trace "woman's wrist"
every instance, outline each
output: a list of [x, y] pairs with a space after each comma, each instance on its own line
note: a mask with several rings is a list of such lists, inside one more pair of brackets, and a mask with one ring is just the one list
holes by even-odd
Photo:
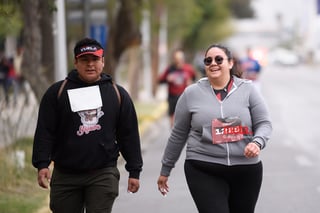
[[262, 149], [262, 145], [256, 141], [251, 142], [254, 143], [258, 146], [260, 150]]

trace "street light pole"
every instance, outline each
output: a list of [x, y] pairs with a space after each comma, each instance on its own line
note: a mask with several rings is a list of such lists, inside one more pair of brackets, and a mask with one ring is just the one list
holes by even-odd
[[150, 13], [148, 10], [144, 10], [142, 14], [143, 15], [141, 27], [142, 37], [142, 46], [143, 64], [143, 68], [144, 80], [143, 82], [145, 99], [147, 100], [151, 100], [152, 96], [151, 69], [151, 62], [150, 43], [150, 39], [151, 41], [150, 34]]
[[82, 0], [83, 6], [83, 25], [84, 29], [85, 37], [89, 37], [90, 33], [90, 21], [91, 23], [90, 16], [90, 1], [86, 0]]
[[55, 58], [54, 56], [55, 64], [55, 81], [58, 81], [64, 79], [67, 73], [67, 56], [66, 39], [65, 18], [65, 11], [64, 0], [56, 0], [57, 11], [55, 12], [54, 17], [54, 24], [53, 28], [54, 40], [54, 52]]

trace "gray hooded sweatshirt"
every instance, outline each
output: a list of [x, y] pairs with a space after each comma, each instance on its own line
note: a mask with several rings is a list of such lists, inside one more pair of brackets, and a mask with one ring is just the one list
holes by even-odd
[[250, 158], [244, 157], [244, 149], [247, 144], [254, 141], [258, 143], [264, 148], [271, 135], [272, 127], [267, 107], [260, 93], [250, 81], [233, 76], [233, 83], [231, 88], [224, 100], [220, 101], [215, 94], [208, 78], [202, 78], [198, 82], [187, 87], [179, 99], [176, 108], [174, 125], [163, 155], [162, 162], [161, 175], [169, 176], [179, 157], [186, 143], [186, 160], [196, 160], [220, 164], [229, 166], [254, 164], [259, 162], [259, 157]]

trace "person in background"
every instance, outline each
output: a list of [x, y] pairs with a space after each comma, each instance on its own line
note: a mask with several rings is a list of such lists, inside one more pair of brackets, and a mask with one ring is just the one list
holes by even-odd
[[22, 70], [22, 66], [23, 54], [24, 50], [23, 46], [19, 45], [18, 47], [17, 45], [16, 51], [13, 57], [13, 64], [16, 75], [16, 79], [18, 84], [19, 90], [20, 93], [21, 91], [24, 95], [25, 99], [25, 103], [28, 104], [29, 102], [29, 96], [27, 88], [27, 82], [25, 78]]
[[198, 72], [199, 78], [206, 77], [205, 68], [204, 64], [203, 63], [203, 59], [204, 51], [200, 51], [196, 53], [194, 57], [193, 63], [195, 67]]
[[8, 90], [12, 91], [11, 90], [12, 88], [13, 96], [13, 106], [16, 106], [18, 97], [18, 92], [19, 88], [18, 81], [15, 69], [13, 63], [13, 58], [8, 58], [7, 61], [9, 69], [9, 71], [7, 77], [7, 82]]
[[16, 51], [13, 58], [13, 65], [16, 72], [16, 75], [20, 78], [24, 77], [22, 75], [21, 64], [22, 66], [23, 54], [24, 50], [22, 46], [18, 46], [16, 49]]
[[240, 78], [242, 73], [235, 69], [232, 55], [228, 48], [217, 43], [208, 47], [205, 53], [204, 63], [207, 77], [202, 79], [186, 88], [179, 100], [176, 108], [174, 125], [163, 155], [161, 172], [157, 182], [158, 189], [162, 195], [166, 195], [169, 191], [168, 179], [185, 145], [187, 144], [184, 168], [186, 178], [189, 189], [199, 213], [254, 213], [255, 206], [259, 195], [262, 181], [263, 168], [259, 155], [266, 146], [272, 132], [272, 126], [267, 107], [263, 98], [251, 81]]
[[[119, 182], [120, 174], [117, 166], [117, 162], [120, 152], [126, 162], [125, 167], [129, 174], [127, 191], [134, 194], [140, 189], [139, 176], [143, 166], [137, 117], [134, 105], [129, 95], [124, 88], [113, 83], [111, 76], [103, 73], [104, 63], [104, 51], [100, 43], [93, 39], [85, 38], [76, 43], [74, 50], [74, 63], [75, 69], [70, 72], [64, 81], [59, 81], [50, 86], [43, 96], [40, 104], [37, 124], [35, 132], [32, 159], [33, 166], [38, 169], [38, 185], [47, 189], [50, 182], [50, 208], [53, 213], [78, 213], [82, 212], [91, 213], [110, 213], [114, 202], [119, 192]], [[52, 176], [49, 168], [50, 162], [54, 162]]]
[[243, 76], [245, 79], [252, 80], [255, 85], [259, 89], [260, 89], [259, 82], [259, 76], [261, 72], [261, 65], [258, 60], [254, 58], [253, 52], [251, 48], [247, 48], [246, 53], [247, 54], [246, 58], [242, 59], [240, 62], [241, 68], [243, 72]]
[[176, 104], [180, 96], [186, 87], [191, 84], [195, 80], [196, 76], [196, 72], [192, 65], [185, 62], [184, 52], [180, 50], [176, 50], [173, 54], [173, 59], [171, 63], [159, 77], [158, 82], [161, 83], [168, 83], [168, 95], [167, 99], [168, 103], [168, 112], [170, 119], [170, 124], [172, 128], [174, 119], [174, 115]]
[[0, 53], [0, 84], [2, 85], [4, 96], [4, 102], [6, 106], [9, 102], [9, 91], [8, 76], [11, 68], [10, 67], [9, 59], [2, 53]]

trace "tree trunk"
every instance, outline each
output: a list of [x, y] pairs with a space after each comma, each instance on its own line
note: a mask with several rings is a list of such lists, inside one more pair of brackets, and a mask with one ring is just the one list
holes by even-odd
[[42, 39], [41, 32], [39, 26], [39, 18], [40, 18], [38, 9], [39, 7], [38, 0], [24, 0], [21, 5], [22, 9], [24, 24], [23, 41], [25, 48], [22, 65], [24, 75], [27, 80], [30, 84], [32, 89], [33, 90], [38, 101], [40, 100], [43, 95], [49, 84], [49, 83], [43, 74], [41, 64], [41, 50]]
[[54, 1], [52, 0], [47, 0], [45, 1], [39, 1], [39, 10], [41, 18], [39, 23], [42, 37], [42, 43], [41, 60], [43, 68], [43, 72], [48, 80], [50, 81], [48, 82], [53, 82], [55, 78], [54, 77], [54, 44], [53, 29], [52, 25], [53, 21], [53, 9]]
[[138, 98], [139, 85], [139, 81], [140, 77], [139, 73], [140, 57], [141, 59], [140, 48], [138, 47], [132, 47], [128, 49], [128, 76], [129, 88], [129, 92], [131, 96], [132, 99], [135, 100]]
[[141, 44], [141, 34], [139, 29], [138, 16], [134, 13], [139, 10], [139, 5], [140, 0], [121, 0], [116, 2], [119, 4], [119, 8], [115, 7], [114, 2], [110, 1], [110, 5], [108, 7], [108, 14], [110, 14], [108, 17], [108, 26], [110, 26], [107, 44], [106, 51], [105, 64], [106, 68], [106, 72], [114, 76], [114, 72], [122, 54], [127, 48]]
[[[163, 37], [165, 35], [162, 35], [161, 39], [160, 36], [161, 30], [163, 34], [163, 29], [166, 25], [166, 11], [162, 1], [159, 1], [155, 6], [154, 10], [156, 15], [154, 16], [153, 17], [152, 22], [154, 26], [153, 27], [151, 40], [152, 44], [151, 48], [152, 58], [152, 92], [153, 96], [155, 96], [157, 91], [158, 85], [159, 66], [161, 61], [159, 61], [160, 57], [159, 49], [160, 47], [162, 52], [163, 51], [167, 44], [162, 42], [166, 42]], [[164, 70], [159, 70], [162, 71]]]
[[157, 90], [158, 82], [158, 76], [159, 58], [159, 49], [158, 51], [159, 43], [159, 38], [156, 34], [153, 39], [152, 37], [152, 44], [151, 51], [152, 65], [151, 63], [152, 70], [151, 75], [152, 73], [152, 95], [155, 96]]

